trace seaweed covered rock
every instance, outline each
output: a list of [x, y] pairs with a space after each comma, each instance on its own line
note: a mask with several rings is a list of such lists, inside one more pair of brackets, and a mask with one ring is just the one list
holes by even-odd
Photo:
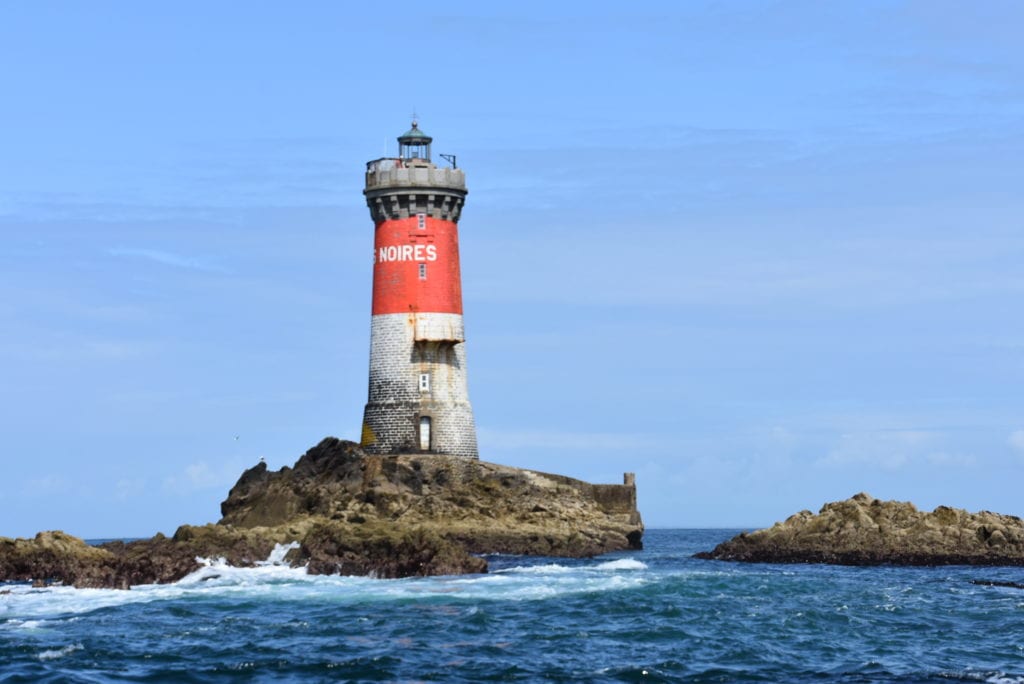
[[794, 563], [826, 563], [848, 565], [1024, 565], [1024, 521], [1017, 517], [984, 511], [977, 513], [941, 506], [930, 512], [922, 512], [909, 502], [883, 501], [861, 492], [847, 500], [825, 504], [817, 514], [802, 511], [771, 527], [750, 533], [743, 533], [717, 546], [713, 551], [696, 554], [700, 558], [749, 562]]

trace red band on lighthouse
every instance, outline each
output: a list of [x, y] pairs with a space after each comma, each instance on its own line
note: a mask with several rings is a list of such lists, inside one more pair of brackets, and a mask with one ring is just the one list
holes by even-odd
[[374, 252], [374, 278], [372, 315], [416, 312], [447, 313], [462, 314], [457, 224], [451, 221], [434, 219], [422, 214], [403, 219], [387, 220], [376, 225]]

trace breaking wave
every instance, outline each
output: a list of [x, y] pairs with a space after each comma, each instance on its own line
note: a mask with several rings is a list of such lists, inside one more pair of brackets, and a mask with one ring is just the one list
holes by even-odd
[[37, 658], [41, 661], [54, 660], [64, 657], [84, 648], [82, 644], [78, 643], [55, 649], [45, 650], [38, 654]]
[[601, 562], [593, 561], [568, 565], [553, 562], [521, 565], [498, 569], [488, 574], [383, 580], [365, 577], [308, 574], [305, 567], [290, 567], [285, 561], [286, 554], [299, 545], [294, 543], [276, 546], [267, 559], [251, 567], [234, 567], [222, 558], [196, 558], [201, 567], [175, 583], [132, 586], [131, 590], [101, 589], [78, 589], [66, 586], [34, 588], [26, 584], [7, 586], [9, 592], [0, 603], [0, 628], [29, 629], [41, 623], [32, 618], [60, 615], [78, 615], [106, 608], [195, 597], [264, 597], [295, 600], [325, 600], [342, 603], [428, 599], [438, 597], [472, 600], [539, 600], [579, 593], [622, 590], [642, 586], [652, 580], [637, 572], [648, 568], [643, 562], [627, 558]]
[[[1024, 684], [1024, 646], [1020, 639], [1022, 592], [970, 584], [980, 574], [977, 568], [925, 568], [745, 565], [692, 559], [692, 552], [717, 545], [728, 531], [650, 531], [648, 550], [593, 559], [567, 559], [490, 556], [490, 574], [392, 580], [312, 575], [283, 561], [294, 545], [283, 545], [253, 568], [234, 568], [221, 559], [201, 559], [201, 567], [175, 584], [137, 586], [127, 591], [5, 584], [0, 590], [0, 680], [93, 683], [99, 681], [412, 681], [757, 681], [873, 683], [958, 681]], [[1019, 581], [1019, 568], [987, 569], [982, 574], [992, 580]]]

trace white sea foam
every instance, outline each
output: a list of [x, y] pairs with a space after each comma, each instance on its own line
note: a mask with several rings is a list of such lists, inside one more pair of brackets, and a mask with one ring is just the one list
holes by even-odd
[[308, 575], [305, 567], [292, 568], [283, 562], [286, 554], [298, 545], [294, 543], [276, 547], [266, 560], [250, 568], [233, 567], [222, 558], [199, 558], [200, 568], [173, 584], [133, 586], [129, 591], [109, 589], [78, 589], [63, 586], [34, 589], [26, 585], [15, 586], [0, 604], [0, 621], [6, 618], [10, 628], [29, 629], [26, 624], [43, 619], [65, 619], [69, 616], [122, 605], [205, 597], [280, 598], [345, 603], [447, 598], [470, 601], [507, 600], [532, 601], [573, 594], [624, 590], [644, 585], [657, 579], [640, 571], [648, 566], [634, 559], [626, 558], [597, 563], [575, 562], [571, 565], [552, 563], [512, 567], [481, 575], [381, 580], [364, 577]]
[[572, 594], [622, 590], [644, 585], [656, 579], [634, 571], [646, 569], [646, 565], [634, 559], [618, 559], [595, 564], [589, 563], [566, 565], [557, 563], [517, 566], [497, 570], [488, 575], [462, 578], [434, 579], [438, 583], [443, 582], [449, 591], [462, 597], [480, 600], [494, 599], [513, 600], [538, 600]]
[[265, 561], [262, 561], [256, 564], [261, 567], [270, 566], [278, 566], [286, 564], [285, 557], [292, 550], [298, 549], [301, 545], [298, 541], [293, 541], [285, 545], [278, 543]]
[[21, 628], [33, 618], [86, 613], [103, 608], [181, 598], [191, 595], [238, 594], [267, 594], [279, 587], [304, 582], [308, 583], [317, 580], [307, 574], [305, 568], [293, 568], [281, 564], [285, 554], [295, 546], [290, 544], [276, 546], [266, 560], [252, 568], [239, 568], [229, 565], [223, 558], [211, 559], [197, 559], [202, 567], [173, 584], [155, 585], [135, 585], [128, 591], [112, 589], [78, 589], [67, 586], [53, 586], [45, 588], [33, 588], [28, 585], [16, 585], [7, 587], [10, 591], [0, 603], [0, 619], [8, 618], [8, 622], [13, 628], [15, 619]]
[[989, 684], [1024, 684], [1024, 677], [1016, 676], [1011, 676], [1000, 673], [990, 676], [983, 681]]
[[0, 624], [0, 628], [4, 629], [19, 630], [37, 630], [43, 628], [47, 621], [45, 620], [28, 620], [10, 619], [4, 623]]
[[300, 546], [298, 542], [292, 542], [286, 545], [276, 544], [266, 560], [256, 563], [254, 567], [246, 568], [231, 566], [224, 557], [212, 558], [196, 557], [196, 561], [200, 563], [202, 567], [170, 586], [186, 587], [190, 588], [203, 583], [212, 587], [249, 587], [262, 584], [302, 581], [308, 578], [305, 566], [293, 568], [285, 562], [285, 557], [288, 552]]
[[602, 563], [596, 566], [597, 569], [605, 571], [632, 570], [645, 570], [648, 566], [644, 563], [635, 559], [629, 558], [624, 558]]
[[38, 654], [38, 659], [42, 661], [54, 660], [57, 659], [62, 658], [76, 651], [84, 649], [82, 643], [76, 643], [59, 649], [45, 650]]
[[518, 574], [541, 575], [571, 573], [574, 569], [567, 566], [552, 563], [552, 564], [525, 566], [516, 566], [496, 571], [494, 574]]
[[493, 574], [505, 574], [509, 573], [539, 575], [560, 574], [586, 572], [591, 570], [608, 571], [633, 570], [644, 570], [648, 567], [645, 563], [631, 558], [623, 558], [592, 565], [579, 565], [571, 567], [555, 563], [540, 565], [518, 566], [497, 571]]

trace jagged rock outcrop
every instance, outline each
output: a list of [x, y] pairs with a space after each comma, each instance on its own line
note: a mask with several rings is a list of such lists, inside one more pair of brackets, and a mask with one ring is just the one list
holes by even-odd
[[341, 522], [316, 522], [304, 537], [297, 559], [305, 563], [309, 574], [371, 575], [380, 578], [486, 573], [488, 563], [482, 558], [469, 554], [464, 547], [424, 529], [382, 528], [354, 530]]
[[861, 492], [848, 500], [825, 504], [817, 514], [802, 511], [771, 527], [751, 533], [743, 533], [719, 545], [713, 551], [696, 554], [698, 558], [750, 562], [791, 563], [824, 563], [848, 565], [1024, 565], [1024, 522], [1018, 517], [987, 512], [971, 513], [941, 505], [932, 512], [921, 512], [910, 502], [882, 501]]
[[565, 477], [461, 458], [433, 455], [367, 456], [352, 442], [328, 438], [306, 453], [293, 467], [271, 473], [263, 463], [245, 472], [223, 503], [221, 524], [244, 528], [295, 523], [312, 518], [332, 521], [340, 530], [411, 529], [430, 531], [439, 537], [459, 544], [472, 553], [494, 552], [581, 557], [641, 546], [643, 526], [635, 505], [635, 488], [631, 485], [595, 485]]
[[635, 487], [631, 485], [593, 485], [569, 478], [454, 457], [436, 456], [368, 456], [353, 443], [329, 437], [303, 455], [294, 467], [272, 472], [262, 463], [244, 472], [222, 505], [223, 520], [216, 524], [180, 527], [170, 539], [161, 534], [147, 540], [108, 543], [95, 547], [60, 531], [38, 533], [34, 539], [0, 539], [0, 580], [58, 581], [80, 587], [128, 588], [132, 585], [174, 582], [201, 567], [197, 557], [222, 557], [234, 566], [247, 567], [265, 560], [276, 545], [299, 542], [285, 560], [314, 574], [371, 575], [382, 578], [487, 572], [487, 561], [474, 554], [496, 552], [584, 557], [619, 549], [640, 548], [643, 526], [635, 506]]
[[106, 586], [106, 565], [114, 560], [108, 551], [90, 546], [80, 539], [59, 531], [39, 532], [33, 539], [13, 539], [0, 537], [0, 580], [45, 580], [51, 578], [59, 578], [70, 583], [78, 583], [82, 586]]
[[0, 538], [0, 579], [7, 580], [57, 581], [79, 587], [102, 587], [127, 588], [133, 584], [177, 581], [200, 566], [195, 557], [209, 555], [206, 551], [215, 551], [212, 555], [230, 557], [241, 565], [248, 565], [267, 557], [274, 544], [256, 535], [242, 535], [230, 533], [226, 535], [194, 534], [188, 526], [182, 526], [176, 535], [189, 536], [190, 540], [169, 539], [160, 533], [151, 539], [128, 543], [116, 542], [94, 547], [77, 538], [60, 531], [41, 532], [32, 539], [16, 539]]
[[288, 553], [286, 560], [297, 565], [305, 565], [311, 574], [371, 575], [382, 578], [486, 572], [486, 561], [467, 552], [459, 545], [424, 532], [400, 529], [364, 531], [357, 535], [325, 522], [308, 519], [297, 525], [240, 529], [210, 524], [203, 526], [180, 526], [172, 538], [159, 534], [150, 539], [127, 542], [111, 542], [95, 547], [61, 531], [41, 532], [32, 539], [0, 539], [0, 580], [58, 582], [82, 588], [128, 588], [132, 585], [175, 582], [201, 567], [199, 558], [222, 558], [235, 567], [251, 567], [267, 559], [275, 545], [299, 541], [301, 547]]

